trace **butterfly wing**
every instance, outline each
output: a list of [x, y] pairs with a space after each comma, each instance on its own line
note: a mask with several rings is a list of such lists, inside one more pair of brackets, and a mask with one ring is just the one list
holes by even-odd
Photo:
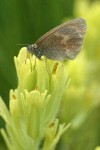
[[67, 58], [72, 59], [74, 59], [78, 53], [79, 53], [82, 46], [83, 45], [84, 37], [86, 33], [86, 23], [84, 19], [82, 18], [76, 18], [76, 19], [66, 22], [63, 24], [59, 26], [58, 26], [45, 34], [36, 41], [37, 46], [39, 47], [43, 54], [45, 56], [50, 59], [63, 60]]

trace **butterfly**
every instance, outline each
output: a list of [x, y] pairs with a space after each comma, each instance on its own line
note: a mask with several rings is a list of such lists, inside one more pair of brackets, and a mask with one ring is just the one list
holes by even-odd
[[54, 60], [66, 60], [67, 58], [70, 59], [74, 59], [80, 51], [82, 47], [84, 39], [86, 33], [87, 27], [85, 19], [81, 18], [78, 18], [71, 20], [64, 23], [54, 28], [45, 34], [36, 41], [35, 44], [29, 45], [28, 44], [27, 50], [31, 53], [35, 55], [36, 57], [40, 59], [42, 55], [43, 57], [43, 54], [46, 58]]

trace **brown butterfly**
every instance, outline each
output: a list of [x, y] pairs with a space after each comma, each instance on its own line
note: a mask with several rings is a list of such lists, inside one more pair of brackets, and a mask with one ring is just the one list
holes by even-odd
[[60, 25], [54, 28], [45, 34], [36, 41], [35, 44], [29, 45], [27, 48], [29, 52], [33, 54], [38, 58], [40, 59], [42, 55], [43, 57], [43, 54], [46, 58], [54, 60], [64, 60], [68, 58], [73, 60], [80, 51], [83, 44], [85, 33], [86, 35], [86, 29], [87, 29], [86, 25], [86, 21], [82, 18], [77, 18], [72, 20], [71, 20]]

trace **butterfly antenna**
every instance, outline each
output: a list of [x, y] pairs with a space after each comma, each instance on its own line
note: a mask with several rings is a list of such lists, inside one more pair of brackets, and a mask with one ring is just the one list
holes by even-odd
[[18, 46], [22, 45], [27, 46], [30, 44], [15, 44]]

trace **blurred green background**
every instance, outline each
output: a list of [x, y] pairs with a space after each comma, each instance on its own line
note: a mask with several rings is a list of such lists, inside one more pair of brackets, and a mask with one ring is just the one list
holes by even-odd
[[[72, 19], [78, 17], [83, 17], [86, 19], [88, 27], [87, 33], [84, 44], [84, 48], [82, 49], [81, 53], [76, 60], [67, 62], [66, 67], [68, 71], [69, 77], [71, 77], [71, 82], [68, 88], [63, 97], [61, 109], [59, 113], [59, 117], [61, 121], [67, 123], [72, 122], [72, 127], [62, 137], [60, 141], [57, 146], [57, 150], [93, 150], [96, 146], [100, 145], [100, 2], [95, 0], [9, 0], [11, 1], [5, 0], [0, 2], [0, 94], [8, 107], [9, 99], [9, 90], [16, 88], [17, 84], [17, 78], [13, 58], [19, 51], [22, 46], [18, 46], [17, 44], [31, 44], [35, 42], [40, 36], [54, 27], [67, 20]], [[4, 126], [3, 125], [2, 120], [0, 120], [0, 127]], [[4, 147], [1, 148], [2, 143], [0, 146], [0, 150], [4, 149]], [[1, 143], [3, 142], [1, 138]]]

